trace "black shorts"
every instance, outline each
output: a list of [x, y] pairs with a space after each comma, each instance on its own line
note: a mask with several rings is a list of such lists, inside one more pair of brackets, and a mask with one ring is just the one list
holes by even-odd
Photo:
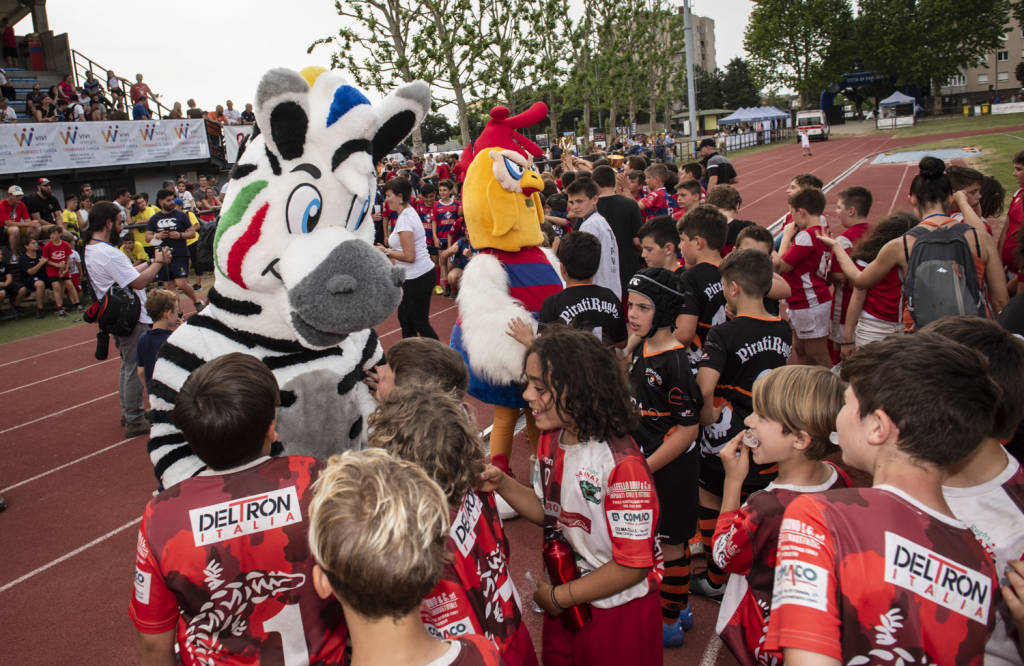
[[4, 57], [11, 57], [18, 58], [18, 50], [16, 46], [13, 47], [9, 46], [3, 46], [3, 53]]
[[34, 275], [25, 275], [25, 286], [30, 290], [34, 290], [37, 282], [41, 282], [44, 286], [47, 289], [51, 288], [53, 279], [46, 276], [44, 270], [41, 270], [40, 272]]
[[438, 254], [438, 250], [436, 247], [432, 246], [427, 246], [428, 255], [431, 256], [437, 256]]
[[[723, 464], [717, 454], [701, 454], [700, 458], [699, 487], [718, 497], [722, 497], [724, 490], [725, 473]], [[760, 465], [750, 461], [748, 474], [741, 487], [741, 497], [746, 498], [749, 494], [764, 489], [777, 477], [778, 464]]]
[[7, 298], [12, 302], [14, 301], [18, 293], [23, 287], [22, 283], [15, 281], [13, 281], [8, 285], [2, 288], [6, 294]]
[[159, 271], [156, 279], [164, 282], [168, 282], [178, 278], [187, 278], [189, 265], [189, 257], [186, 253], [185, 255], [173, 257], [170, 263]]
[[692, 450], [684, 453], [664, 467], [653, 473], [660, 509], [658, 535], [661, 542], [670, 545], [683, 545], [693, 537], [697, 529], [699, 498], [698, 492], [699, 456], [699, 446], [695, 446]]

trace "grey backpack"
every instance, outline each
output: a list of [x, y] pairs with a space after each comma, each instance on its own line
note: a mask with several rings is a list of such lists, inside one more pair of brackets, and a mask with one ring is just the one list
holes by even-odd
[[[923, 225], [915, 226], [904, 235], [903, 241], [907, 264], [903, 285], [903, 295], [917, 330], [940, 317], [951, 315], [973, 315], [989, 317], [986, 298], [978, 279], [970, 246], [965, 235], [969, 231], [973, 233], [975, 250], [980, 259], [981, 253], [977, 231], [968, 224], [962, 222], [946, 227], [940, 227], [930, 231]], [[913, 248], [908, 250], [907, 237], [915, 238]]]

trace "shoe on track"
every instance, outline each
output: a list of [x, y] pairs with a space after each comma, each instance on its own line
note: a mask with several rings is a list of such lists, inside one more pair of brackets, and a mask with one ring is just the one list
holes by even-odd
[[715, 601], [720, 602], [724, 594], [726, 584], [716, 585], [712, 584], [705, 574], [693, 579], [690, 586], [691, 594], [695, 594], [700, 595]]
[[674, 624], [662, 624], [663, 634], [663, 647], [679, 647], [683, 645], [685, 637], [685, 632], [681, 624], [681, 620], [677, 620]]
[[690, 631], [694, 625], [694, 617], [691, 610], [688, 606], [680, 611], [679, 620], [680, 624], [684, 631]]

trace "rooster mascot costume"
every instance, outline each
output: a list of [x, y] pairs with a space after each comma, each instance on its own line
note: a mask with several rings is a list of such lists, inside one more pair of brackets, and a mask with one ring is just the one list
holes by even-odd
[[[512, 117], [508, 108], [501, 106], [491, 109], [490, 120], [478, 139], [464, 150], [461, 163], [465, 177], [462, 192], [463, 213], [470, 243], [478, 253], [466, 266], [457, 300], [459, 319], [451, 334], [451, 345], [465, 357], [470, 373], [469, 394], [495, 408], [490, 444], [492, 462], [507, 473], [515, 424], [522, 409], [526, 407], [520, 388], [526, 348], [506, 333], [509, 325], [516, 317], [535, 323], [544, 299], [564, 288], [554, 256], [540, 247], [544, 237], [540, 226], [544, 216], [539, 194], [545, 186], [531, 159], [542, 154], [540, 147], [516, 131], [542, 121], [549, 111], [544, 103], [538, 102], [525, 111]], [[527, 412], [527, 434], [535, 451], [539, 434], [531, 415]]]

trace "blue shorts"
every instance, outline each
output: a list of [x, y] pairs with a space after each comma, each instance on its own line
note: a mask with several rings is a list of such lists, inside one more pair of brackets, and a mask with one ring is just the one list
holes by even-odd
[[157, 280], [166, 282], [181, 278], [187, 278], [188, 274], [189, 260], [188, 253], [183, 256], [175, 256], [168, 265], [160, 270], [157, 276]]

